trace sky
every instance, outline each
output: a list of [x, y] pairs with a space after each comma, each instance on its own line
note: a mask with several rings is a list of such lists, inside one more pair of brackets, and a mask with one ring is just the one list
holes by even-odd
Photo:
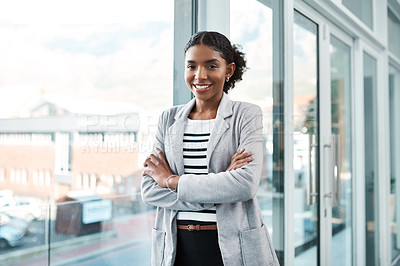
[[11, 1], [0, 3], [0, 33], [2, 37], [0, 44], [0, 117], [4, 117], [7, 111], [25, 102], [42, 92], [130, 102], [149, 109], [165, 109], [172, 104], [173, 50], [173, 0], [161, 1], [86, 1]]
[[[157, 113], [172, 106], [173, 74], [173, 34], [174, 0], [153, 0], [147, 1], [127, 0], [73, 1], [59, 0], [55, 1], [41, 0], [37, 1], [17, 0], [0, 2], [0, 35], [2, 39], [0, 43], [0, 118], [12, 116], [20, 106], [44, 92], [48, 93], [133, 103], [147, 110]], [[263, 107], [272, 106], [272, 74], [273, 70], [272, 27], [272, 10], [257, 1], [249, 1], [245, 6], [239, 0], [231, 0], [231, 41], [243, 45], [243, 50], [246, 54], [249, 68], [244, 75], [243, 79], [231, 93], [232, 98], [256, 103]], [[300, 48], [296, 50], [294, 61], [299, 66], [296, 75], [300, 78], [297, 87], [301, 87], [305, 90], [316, 83], [309, 60], [315, 52], [315, 47], [309, 45], [313, 40], [308, 33], [298, 38]]]

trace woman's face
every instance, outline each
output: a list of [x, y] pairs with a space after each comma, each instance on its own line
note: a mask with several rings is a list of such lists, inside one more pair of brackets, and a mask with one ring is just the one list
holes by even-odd
[[185, 72], [185, 78], [187, 86], [193, 93], [197, 99], [208, 101], [219, 100], [222, 96], [224, 84], [227, 77], [231, 77], [234, 73], [235, 67], [234, 63], [227, 65], [226, 61], [221, 56], [219, 52], [212, 50], [209, 46], [200, 44], [193, 46], [187, 50], [185, 58], [186, 69]]

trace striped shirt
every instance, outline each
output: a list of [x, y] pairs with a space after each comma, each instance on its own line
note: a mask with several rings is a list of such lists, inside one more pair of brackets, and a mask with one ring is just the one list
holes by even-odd
[[[208, 174], [207, 157], [207, 147], [212, 130], [215, 124], [216, 119], [206, 120], [194, 120], [188, 119], [188, 120], [185, 126], [183, 141], [183, 157], [185, 174]], [[177, 218], [179, 220], [191, 220], [209, 222], [216, 222], [216, 209], [214, 207], [207, 210], [199, 211], [179, 211]]]

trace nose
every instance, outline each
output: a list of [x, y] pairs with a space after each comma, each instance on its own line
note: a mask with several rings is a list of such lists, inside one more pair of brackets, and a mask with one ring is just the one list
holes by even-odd
[[202, 80], [207, 79], [207, 71], [202, 67], [198, 67], [198, 68], [195, 74], [195, 78], [199, 80]]

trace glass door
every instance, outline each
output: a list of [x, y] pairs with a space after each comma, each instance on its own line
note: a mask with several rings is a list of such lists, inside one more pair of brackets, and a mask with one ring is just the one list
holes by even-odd
[[390, 65], [389, 70], [389, 88], [390, 120], [390, 128], [391, 164], [390, 187], [390, 225], [391, 239], [392, 261], [398, 260], [400, 253], [400, 233], [398, 233], [400, 229], [400, 168], [398, 163], [400, 160], [400, 141], [398, 136], [400, 136], [400, 105], [398, 104], [400, 101], [400, 71], [396, 68]]
[[366, 226], [365, 230], [366, 240], [366, 266], [379, 265], [378, 246], [377, 247], [378, 240], [379, 227], [378, 224], [378, 185], [377, 148], [377, 104], [376, 100], [377, 92], [377, 59], [366, 52], [363, 53], [363, 80], [364, 86], [363, 90], [364, 94], [364, 130], [365, 134], [364, 138], [365, 178], [365, 222]]
[[315, 22], [302, 14], [295, 11], [294, 18], [294, 125], [294, 156], [293, 161], [294, 167], [295, 193], [294, 197], [295, 265], [352, 265], [353, 219], [352, 134], [352, 39], [340, 32], [329, 35], [330, 29], [323, 21]]
[[294, 12], [294, 33], [293, 37], [294, 47], [294, 119], [293, 151], [294, 179], [294, 225], [295, 265], [318, 265], [319, 227], [319, 166], [319, 127], [318, 123], [319, 119], [318, 74], [318, 25], [298, 12]]
[[353, 181], [352, 174], [352, 117], [351, 70], [351, 41], [347, 43], [343, 41], [346, 38], [330, 35], [330, 69], [331, 91], [330, 96], [332, 147], [332, 162], [331, 167], [333, 167], [332, 193], [331, 226], [331, 257], [332, 265], [352, 265], [352, 231], [353, 215], [352, 204], [353, 200], [352, 185]]

